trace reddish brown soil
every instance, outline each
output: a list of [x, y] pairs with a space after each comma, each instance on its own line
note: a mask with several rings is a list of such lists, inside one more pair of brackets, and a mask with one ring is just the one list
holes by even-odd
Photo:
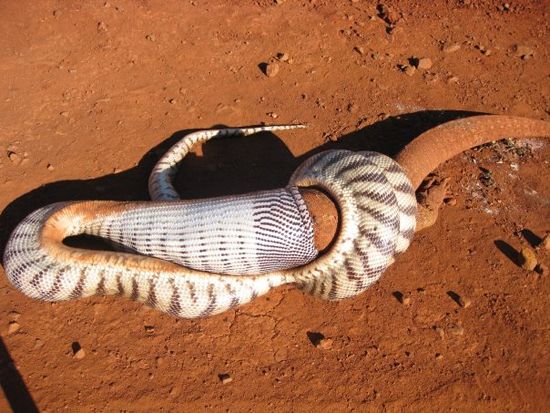
[[[273, 0], [65, 1], [0, 1], [0, 210], [0, 249], [17, 222], [33, 209], [61, 199], [147, 199], [146, 177], [159, 154], [187, 130], [217, 126], [306, 121], [308, 130], [209, 143], [186, 161], [177, 186], [188, 199], [283, 186], [297, 164], [316, 150], [328, 147], [374, 149], [391, 155], [420, 132], [468, 111], [511, 114], [549, 120], [549, 13], [547, 1], [510, 1], [509, 11], [492, 1], [388, 1], [390, 20], [399, 19], [391, 33], [371, 1], [288, 0], [277, 6]], [[355, 299], [331, 303], [308, 296], [291, 287], [281, 288], [237, 310], [204, 320], [178, 320], [122, 298], [99, 298], [52, 304], [32, 301], [13, 289], [2, 275], [0, 281], [2, 411], [33, 404], [43, 412], [76, 411], [333, 411], [543, 411], [550, 401], [549, 276], [523, 270], [514, 261], [515, 251], [550, 230], [550, 149], [534, 142], [533, 151], [498, 144], [458, 156], [438, 169], [441, 176], [448, 177], [457, 205], [444, 207], [436, 225], [418, 235], [410, 249], [398, 259], [376, 286]], [[282, 51], [293, 60], [281, 63], [278, 75], [268, 78], [258, 67]], [[407, 74], [398, 69], [413, 57], [430, 57], [434, 66]], [[451, 291], [472, 302], [466, 309], [456, 304]], [[538, 259], [550, 266], [550, 252], [537, 250]], [[312, 345], [319, 333], [327, 338], [322, 349]], [[73, 343], [80, 343], [85, 357], [74, 357]], [[218, 375], [229, 374], [233, 380], [223, 385]], [[451, 53], [443, 50], [456, 42], [461, 48]], [[398, 292], [411, 301], [402, 305]]]

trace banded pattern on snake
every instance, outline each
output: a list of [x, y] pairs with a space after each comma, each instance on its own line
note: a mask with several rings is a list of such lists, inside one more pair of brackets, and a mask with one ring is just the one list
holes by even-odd
[[[195, 317], [211, 315], [244, 303], [278, 285], [292, 283], [315, 295], [328, 299], [340, 299], [358, 294], [379, 278], [385, 268], [393, 262], [393, 255], [407, 248], [414, 232], [416, 204], [413, 188], [417, 187], [423, 177], [442, 161], [467, 148], [506, 136], [523, 137], [550, 136], [549, 122], [498, 116], [480, 116], [447, 123], [420, 136], [399, 154], [396, 162], [383, 155], [368, 152], [326, 151], [309, 159], [294, 173], [287, 188], [246, 195], [199, 201], [125, 202], [90, 201], [53, 204], [30, 214], [13, 232], [4, 252], [4, 267], [10, 283], [30, 297], [46, 300], [63, 300], [99, 294], [123, 295], [180, 317]], [[234, 240], [235, 230], [223, 225], [228, 215], [235, 218], [242, 214], [242, 205], [256, 200], [263, 205], [281, 204], [279, 211], [292, 213], [295, 218], [287, 221], [278, 219], [269, 228], [282, 236], [279, 241], [265, 229], [253, 233], [268, 236], [268, 248], [262, 251], [266, 264], [257, 265], [258, 272], [273, 266], [263, 275], [239, 266], [230, 254], [224, 263], [217, 251], [221, 245], [230, 246], [235, 254], [244, 252]], [[325, 253], [316, 256], [308, 212], [300, 193], [307, 187], [319, 188], [330, 196], [339, 209], [340, 227], [332, 244]], [[195, 251], [178, 255], [182, 228], [175, 218], [196, 210], [201, 210], [206, 227], [227, 235]], [[131, 249], [133, 253], [94, 251], [70, 248], [62, 243], [65, 237], [82, 233], [100, 235]], [[150, 186], [153, 197], [170, 192], [176, 161], [163, 162], [182, 149], [176, 145], [155, 169], [156, 178]], [[277, 250], [276, 244], [288, 240], [290, 230], [295, 232], [294, 247]], [[281, 251], [291, 252], [294, 258], [281, 266]], [[253, 261], [259, 256], [253, 247], [244, 255]], [[222, 212], [217, 220], [208, 220], [211, 209]], [[220, 131], [197, 132], [209, 139]], [[243, 228], [261, 227], [254, 222], [242, 223]], [[265, 216], [276, 216], [275, 210], [268, 209]], [[149, 229], [164, 236], [152, 237]], [[281, 127], [266, 127], [261, 130], [274, 130]], [[190, 223], [195, 219], [182, 218], [183, 222]], [[205, 260], [195, 259], [204, 252]]]

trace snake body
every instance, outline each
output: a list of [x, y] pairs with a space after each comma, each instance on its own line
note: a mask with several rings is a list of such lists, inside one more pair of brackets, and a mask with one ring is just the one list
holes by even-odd
[[[189, 150], [193, 143], [221, 135], [249, 134], [265, 130], [289, 129], [293, 126], [204, 131], [189, 135], [169, 150], [154, 169], [148, 186], [155, 202], [124, 202], [90, 201], [52, 204], [33, 212], [18, 225], [11, 235], [4, 252], [4, 269], [9, 280], [18, 289], [30, 297], [51, 301], [64, 300], [95, 295], [122, 295], [176, 316], [190, 318], [212, 315], [245, 303], [279, 285], [293, 283], [307, 292], [326, 299], [336, 300], [359, 294], [378, 279], [397, 254], [404, 251], [409, 245], [415, 230], [416, 201], [414, 193], [418, 179], [455, 152], [506, 136], [550, 136], [550, 125], [546, 122], [496, 116], [479, 117], [447, 123], [420, 136], [397, 157], [398, 162], [379, 153], [338, 150], [325, 151], [306, 160], [295, 172], [286, 188], [211, 200], [181, 201], [171, 184], [177, 164]], [[307, 187], [319, 189], [329, 195], [339, 209], [340, 226], [332, 245], [320, 256], [313, 243], [311, 222], [300, 191]], [[72, 248], [63, 244], [63, 238], [83, 233], [97, 235], [108, 239], [131, 252], [94, 251]], [[453, 145], [458, 132], [472, 137]], [[430, 148], [441, 144], [443, 153], [430, 152]]]

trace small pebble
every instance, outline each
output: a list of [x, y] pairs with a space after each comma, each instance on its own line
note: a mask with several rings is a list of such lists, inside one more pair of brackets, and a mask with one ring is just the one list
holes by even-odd
[[8, 313], [8, 317], [11, 321], [15, 321], [19, 319], [21, 315], [19, 312], [15, 311], [11, 311]]
[[363, 55], [365, 54], [364, 48], [360, 46], [356, 46], [355, 48], [354, 46], [354, 50], [360, 54]]
[[173, 98], [171, 98], [170, 100], [169, 98], [169, 103], [172, 104], [176, 104], [177, 102], [177, 100]]
[[527, 60], [533, 57], [534, 53], [533, 49], [529, 47], [521, 45], [516, 45], [515, 47], [514, 45], [514, 50], [515, 56], [519, 57], [523, 60]]
[[550, 250], [550, 233], [547, 233], [542, 240], [539, 245], [539, 247], [546, 250]]
[[107, 29], [107, 27], [105, 23], [103, 22], [98, 22], [97, 26], [97, 30], [100, 31], [106, 31]]
[[459, 50], [460, 50], [461, 46], [458, 44], [453, 44], [446, 46], [443, 48], [443, 52], [447, 54], [453, 53]]
[[52, 164], [48, 164], [47, 167], [47, 168], [49, 171], [53, 171], [55, 168]]
[[85, 350], [81, 348], [80, 347], [73, 355], [73, 357], [78, 360], [79, 360], [83, 359], [86, 355]]
[[549, 267], [544, 264], [543, 264], [540, 263], [536, 266], [535, 271], [541, 275], [543, 275], [547, 276], [549, 273]]
[[469, 298], [465, 297], [459, 296], [458, 303], [462, 308], [467, 308], [471, 305], [471, 301]]
[[280, 53], [277, 53], [276, 57], [279, 61], [284, 62], [290, 61], [289, 60], [289, 56], [288, 54], [283, 52], [278, 52]]
[[9, 151], [8, 154], [7, 153], [9, 159], [12, 163], [17, 164], [21, 163], [22, 160], [20, 156], [15, 152]]
[[411, 299], [409, 295], [407, 294], [403, 294], [403, 293], [399, 291], [395, 291], [393, 294], [396, 299], [402, 304], [404, 305], [408, 305], [411, 303]]
[[11, 321], [9, 324], [8, 329], [8, 335], [12, 334], [16, 332], [20, 329], [20, 324], [15, 321]]
[[220, 380], [222, 384], [227, 384], [233, 381], [233, 379], [230, 374], [224, 373], [223, 373], [218, 375], [219, 379]]
[[416, 72], [417, 69], [413, 66], [408, 65], [404, 67], [403, 72], [409, 76], [413, 76]]
[[447, 199], [446, 197], [444, 201], [446, 205], [453, 206], [457, 204], [457, 199], [453, 197], [448, 197]]
[[64, 117], [68, 117], [69, 113], [67, 111], [63, 111], [59, 113], [60, 115]]
[[433, 63], [431, 59], [429, 58], [421, 58], [418, 60], [417, 67], [418, 69], [422, 69], [425, 70], [430, 69], [433, 65]]
[[275, 62], [274, 62], [267, 64], [265, 68], [265, 74], [269, 77], [275, 77], [278, 73], [280, 69], [279, 64]]
[[328, 350], [332, 348], [333, 344], [333, 340], [329, 338], [321, 338], [316, 345], [316, 349], [317, 348], [324, 350]]
[[149, 34], [145, 36], [146, 40], [148, 40], [152, 42], [155, 42], [156, 38], [157, 37], [153, 34]]
[[447, 81], [448, 84], [453, 84], [458, 83], [459, 79], [457, 76], [452, 76], [448, 78]]
[[443, 360], [443, 358], [444, 358], [442, 354], [438, 353], [436, 353], [435, 356], [436, 360], [441, 361], [439, 360]]
[[462, 296], [453, 291], [448, 291], [447, 293], [459, 306], [463, 308], [467, 308], [471, 305], [471, 301], [469, 298], [465, 297]]
[[533, 271], [537, 265], [537, 259], [535, 254], [533, 250], [527, 247], [525, 247], [521, 249], [520, 253], [519, 260], [521, 267], [529, 271]]
[[451, 326], [448, 330], [450, 334], [458, 336], [462, 336], [464, 333], [464, 328], [460, 325], [453, 325], [455, 326]]

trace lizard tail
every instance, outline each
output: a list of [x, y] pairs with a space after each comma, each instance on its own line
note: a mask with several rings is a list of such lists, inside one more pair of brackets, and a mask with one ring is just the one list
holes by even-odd
[[410, 143], [394, 158], [406, 172], [414, 188], [418, 188], [426, 176], [443, 162], [468, 149], [493, 141], [505, 138], [521, 138], [550, 137], [550, 122], [514, 116], [494, 115], [481, 115], [448, 122], [427, 131], [420, 135]]

